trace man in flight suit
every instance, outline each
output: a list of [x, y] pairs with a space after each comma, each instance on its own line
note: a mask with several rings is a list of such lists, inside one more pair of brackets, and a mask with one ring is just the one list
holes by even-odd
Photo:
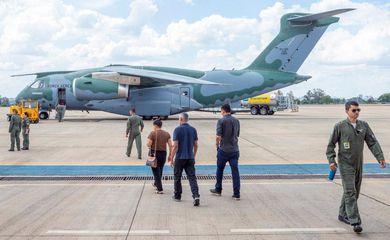
[[[361, 220], [358, 209], [357, 202], [360, 190], [362, 180], [363, 160], [363, 155], [364, 141], [380, 164], [381, 168], [385, 168], [386, 164], [382, 150], [374, 134], [368, 124], [364, 121], [358, 120], [360, 110], [359, 105], [356, 101], [349, 101], [345, 104], [345, 108], [348, 118], [336, 124], [328, 144], [326, 153], [330, 166], [330, 170], [335, 170], [339, 167], [344, 191], [339, 212], [339, 220], [353, 226], [354, 232], [359, 233], [362, 231]], [[335, 160], [336, 154], [334, 150], [337, 142], [338, 144], [338, 166]]]
[[138, 159], [141, 159], [142, 151], [141, 147], [142, 147], [141, 137], [141, 133], [143, 130], [144, 126], [143, 122], [141, 118], [135, 114], [135, 109], [131, 109], [133, 110], [130, 110], [130, 117], [128, 118], [127, 125], [126, 134], [126, 138], [128, 138], [128, 143], [126, 155], [130, 157], [132, 146], [135, 139], [138, 155]]
[[18, 113], [19, 112], [15, 109], [13, 110], [13, 114], [11, 117], [9, 128], [10, 137], [11, 141], [11, 149], [10, 147], [9, 151], [14, 151], [15, 143], [16, 140], [17, 150], [20, 151], [20, 136], [22, 120]]
[[22, 123], [22, 127], [23, 145], [22, 150], [29, 150], [29, 138], [30, 128], [30, 124], [28, 116], [27, 112], [26, 114], [25, 112], [23, 118]]
[[56, 119], [58, 116], [58, 121], [61, 122], [63, 122], [63, 120], [65, 113], [66, 109], [66, 105], [62, 104], [59, 103], [56, 107], [57, 114], [56, 115]]

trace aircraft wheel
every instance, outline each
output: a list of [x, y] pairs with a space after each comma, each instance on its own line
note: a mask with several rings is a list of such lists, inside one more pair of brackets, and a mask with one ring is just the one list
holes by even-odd
[[168, 118], [168, 116], [162, 116], [161, 119], [163, 120], [167, 120]]
[[269, 110], [265, 107], [261, 107], [263, 108], [260, 108], [260, 115], [267, 115], [268, 111]]
[[256, 115], [259, 114], [259, 111], [257, 107], [256, 106], [252, 106], [251, 109], [251, 111], [250, 111], [252, 115]]
[[152, 116], [143, 116], [143, 118], [142, 116], [143, 120], [151, 120], [152, 118]]
[[43, 112], [39, 113], [39, 118], [43, 120], [45, 120], [49, 118], [49, 114], [46, 112]]

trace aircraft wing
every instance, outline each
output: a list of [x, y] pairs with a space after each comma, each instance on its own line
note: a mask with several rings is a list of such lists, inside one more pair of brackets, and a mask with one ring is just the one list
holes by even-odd
[[142, 85], [150, 83], [157, 82], [165, 84], [190, 84], [213, 85], [224, 85], [222, 84], [213, 82], [190, 77], [169, 73], [157, 71], [140, 69], [132, 68], [128, 67], [114, 66], [104, 68], [99, 72], [92, 73], [92, 78], [97, 78], [112, 81], [118, 82], [122, 84], [137, 85]]
[[25, 76], [36, 75], [37, 77], [38, 78], [50, 75], [57, 74], [64, 74], [73, 72], [75, 71], [52, 71], [48, 72], [41, 72], [33, 73], [23, 74], [11, 75], [11, 77], [16, 77]]

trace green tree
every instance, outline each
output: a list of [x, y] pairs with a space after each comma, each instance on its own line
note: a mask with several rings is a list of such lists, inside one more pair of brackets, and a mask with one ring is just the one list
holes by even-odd
[[384, 93], [386, 94], [382, 94], [378, 99], [379, 102], [386, 103], [390, 103], [390, 93]]

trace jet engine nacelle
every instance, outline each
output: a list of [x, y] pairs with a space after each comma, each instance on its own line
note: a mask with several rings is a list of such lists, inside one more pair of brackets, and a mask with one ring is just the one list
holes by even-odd
[[112, 99], [127, 98], [129, 93], [129, 89], [128, 85], [121, 84], [116, 82], [88, 77], [81, 77], [73, 80], [73, 93], [76, 98], [80, 100], [107, 100]]

